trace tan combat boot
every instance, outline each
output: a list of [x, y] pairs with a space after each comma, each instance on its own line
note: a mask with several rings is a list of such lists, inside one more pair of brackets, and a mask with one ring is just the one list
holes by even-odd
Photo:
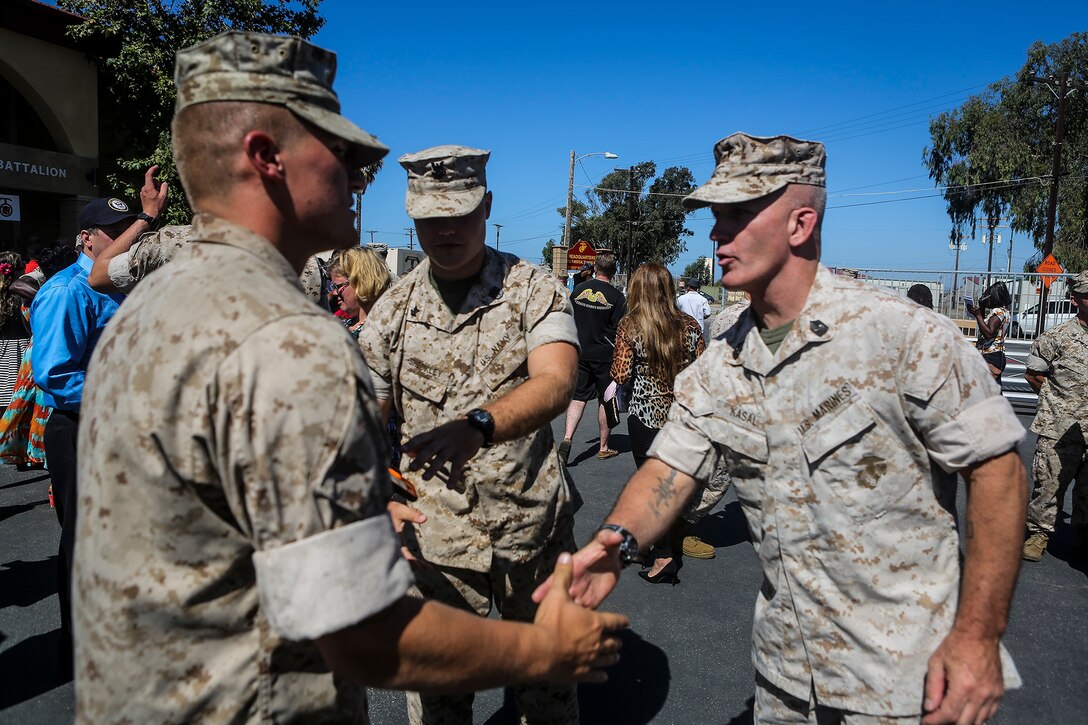
[[686, 536], [683, 541], [683, 554], [688, 557], [698, 559], [711, 559], [715, 557], [715, 551], [714, 547], [704, 542], [696, 536]]
[[1022, 553], [1022, 558], [1027, 561], [1036, 562], [1040, 561], [1046, 550], [1048, 542], [1048, 535], [1044, 533], [1032, 533], [1024, 543]]

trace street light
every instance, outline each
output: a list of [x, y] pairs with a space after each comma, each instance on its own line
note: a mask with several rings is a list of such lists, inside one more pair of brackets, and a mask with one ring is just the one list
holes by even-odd
[[568, 249], [570, 248], [571, 218], [573, 199], [573, 192], [575, 168], [576, 161], [593, 156], [602, 156], [608, 159], [616, 159], [620, 157], [616, 154], [611, 152], [594, 152], [576, 156], [576, 152], [573, 149], [570, 153], [570, 168], [566, 209], [563, 242]]

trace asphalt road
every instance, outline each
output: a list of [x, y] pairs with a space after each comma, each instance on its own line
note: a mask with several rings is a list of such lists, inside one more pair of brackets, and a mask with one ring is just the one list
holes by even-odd
[[[754, 673], [750, 658], [750, 635], [754, 598], [761, 576], [737, 502], [730, 494], [695, 532], [718, 549], [715, 560], [685, 560], [679, 586], [650, 585], [628, 571], [605, 606], [632, 617], [621, 663], [613, 669], [609, 683], [579, 688], [583, 723], [750, 723]], [[47, 477], [40, 472], [18, 473], [8, 465], [0, 470], [0, 632], [0, 723], [66, 723], [73, 717], [73, 688], [52, 667], [57, 623], [54, 566], [58, 527], [46, 500]], [[1008, 693], [996, 723], [1085, 723], [1081, 699], [1088, 696], [1088, 562], [1071, 558], [1071, 534], [1064, 517], [1047, 556], [1039, 564], [1024, 564], [1005, 641], [1025, 682], [1023, 689]], [[624, 454], [607, 461], [597, 461], [595, 412], [592, 405], [575, 438], [570, 469], [585, 504], [577, 514], [577, 540], [584, 541], [602, 520], [633, 469], [624, 423], [613, 434], [612, 445]], [[500, 689], [478, 694], [475, 722], [495, 725], [517, 722], [511, 699]], [[370, 699], [373, 723], [406, 723], [403, 694], [376, 690]], [[1035, 438], [1029, 435], [1020, 448], [1028, 462]], [[561, 434], [561, 418], [552, 427]]]

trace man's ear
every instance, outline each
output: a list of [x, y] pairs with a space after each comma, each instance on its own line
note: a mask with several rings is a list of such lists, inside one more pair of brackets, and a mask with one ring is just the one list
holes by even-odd
[[810, 207], [800, 207], [791, 211], [789, 222], [789, 240], [790, 246], [796, 248], [802, 246], [812, 240], [818, 221], [818, 213]]
[[94, 254], [94, 248], [93, 236], [89, 230], [81, 230], [79, 234], [79, 238], [81, 242], [81, 249], [85, 249]]
[[484, 199], [484, 203], [485, 219], [489, 218], [493, 199], [491, 190], [486, 192]]
[[271, 180], [282, 181], [285, 176], [285, 171], [280, 156], [281, 148], [275, 139], [264, 131], [256, 130], [247, 133], [243, 140], [243, 145], [247, 160], [250, 165], [263, 180]]

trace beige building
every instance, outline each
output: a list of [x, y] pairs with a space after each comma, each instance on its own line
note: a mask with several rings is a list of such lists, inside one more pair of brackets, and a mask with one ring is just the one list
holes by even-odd
[[81, 17], [33, 0], [4, 0], [0, 20], [0, 249], [14, 249], [24, 252], [34, 243], [49, 244], [75, 238], [77, 213], [86, 201], [98, 195], [96, 180], [99, 147], [97, 73], [91, 54], [107, 55], [100, 46], [68, 38], [66, 28], [84, 21]]

